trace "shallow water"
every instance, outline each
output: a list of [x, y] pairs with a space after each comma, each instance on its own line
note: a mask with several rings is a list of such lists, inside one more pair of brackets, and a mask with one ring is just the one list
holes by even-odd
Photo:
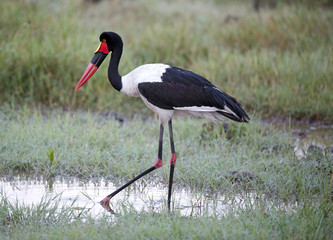
[[[12, 204], [18, 203], [27, 205], [38, 204], [42, 198], [60, 198], [60, 205], [65, 205], [70, 206], [74, 203], [74, 207], [88, 209], [92, 216], [97, 216], [106, 212], [98, 202], [118, 187], [110, 183], [106, 184], [104, 180], [96, 183], [92, 181], [83, 182], [76, 178], [64, 179], [59, 178], [54, 181], [32, 179], [26, 180], [19, 177], [12, 177], [9, 179], [4, 178], [0, 180], [0, 189]], [[254, 193], [245, 193], [228, 199], [221, 194], [215, 194], [212, 197], [205, 193], [199, 193], [183, 189], [179, 190], [175, 189], [173, 192], [172, 203], [172, 209], [178, 211], [185, 216], [193, 216], [205, 214], [220, 216], [226, 211], [230, 210], [230, 206], [236, 207], [241, 207], [247, 204], [252, 204], [255, 199]], [[137, 211], [153, 209], [156, 211], [166, 210], [167, 187], [162, 184], [147, 185], [139, 181], [116, 195], [111, 201], [111, 206], [116, 213], [123, 205], [134, 207]]]
[[307, 150], [311, 145], [316, 146], [320, 148], [324, 151], [329, 151], [332, 155], [333, 151], [333, 124], [325, 124], [317, 122], [312, 123], [303, 121], [290, 121], [279, 119], [270, 119], [262, 121], [264, 124], [268, 124], [272, 126], [277, 129], [288, 132], [295, 139], [294, 148], [295, 152], [298, 157], [303, 157], [307, 154]]

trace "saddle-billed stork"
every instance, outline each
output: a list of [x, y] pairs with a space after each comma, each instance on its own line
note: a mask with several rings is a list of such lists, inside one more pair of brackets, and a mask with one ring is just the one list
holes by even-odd
[[174, 170], [176, 162], [176, 155], [173, 138], [172, 121], [172, 117], [177, 115], [202, 117], [216, 122], [221, 121], [226, 117], [235, 121], [242, 122], [248, 122], [250, 119], [246, 113], [235, 99], [219, 89], [203, 77], [190, 71], [167, 65], [158, 63], [154, 64], [146, 64], [138, 67], [123, 77], [119, 75], [118, 68], [123, 49], [123, 43], [121, 37], [117, 34], [113, 32], [103, 32], [100, 36], [100, 44], [75, 89], [77, 90], [93, 76], [110, 51], [112, 52], [108, 70], [108, 77], [111, 84], [115, 89], [132, 97], [141, 97], [145, 104], [158, 115], [160, 126], [158, 153], [157, 159], [153, 166], [144, 171], [112, 193], [107, 196], [100, 202], [103, 207], [109, 211], [112, 211], [109, 204], [110, 199], [122, 190], [145, 175], [162, 166], [162, 150], [164, 125], [168, 122], [170, 142], [171, 146], [170, 173], [168, 195], [168, 209], [170, 209], [171, 194]]

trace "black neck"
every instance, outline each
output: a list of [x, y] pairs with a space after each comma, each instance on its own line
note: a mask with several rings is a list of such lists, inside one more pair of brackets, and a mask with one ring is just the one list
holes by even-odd
[[122, 84], [121, 77], [119, 74], [118, 69], [119, 63], [122, 53], [122, 46], [118, 46], [120, 47], [116, 47], [112, 52], [109, 65], [108, 72], [108, 77], [111, 84], [116, 90], [120, 91], [122, 87]]

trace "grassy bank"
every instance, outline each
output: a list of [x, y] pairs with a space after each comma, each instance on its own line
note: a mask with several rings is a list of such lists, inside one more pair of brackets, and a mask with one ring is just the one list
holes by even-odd
[[[204, 214], [196, 217], [182, 217], [176, 207], [171, 215], [167, 212], [139, 211], [126, 204], [117, 206], [115, 216], [104, 215], [96, 219], [91, 217], [88, 209], [78, 209], [74, 207], [60, 207], [57, 199], [43, 199], [39, 204], [33, 205], [11, 204], [4, 192], [0, 192], [0, 239], [98, 239], [106, 237], [113, 239], [156, 238], [191, 239], [195, 238], [216, 239], [282, 239], [330, 239], [332, 235], [332, 203], [331, 192], [332, 154], [313, 152], [302, 158], [296, 158], [293, 148], [294, 139], [287, 133], [278, 132], [253, 121], [249, 124], [231, 124], [227, 133], [221, 125], [214, 126], [204, 125], [202, 121], [188, 120], [174, 122], [176, 148], [178, 159], [175, 175], [175, 188], [189, 188], [193, 191], [212, 194], [221, 193], [227, 198], [231, 199], [239, 194], [254, 193], [254, 201], [244, 199], [244, 204], [232, 203], [222, 212], [217, 212], [213, 215]], [[144, 169], [152, 165], [156, 158], [158, 130], [157, 125], [151, 118], [143, 122], [140, 118], [121, 123], [111, 115], [76, 112], [43, 112], [28, 108], [18, 111], [2, 107], [0, 118], [0, 175], [26, 174], [40, 176], [46, 179], [53, 176], [76, 176], [86, 179], [106, 177], [118, 186]], [[167, 184], [168, 172], [169, 146], [166, 132], [163, 157], [165, 165], [157, 171], [146, 177], [145, 181], [157, 181]], [[246, 177], [236, 180], [229, 174], [233, 171], [251, 174]]]
[[[8, 109], [1, 112], [1, 155], [0, 172], [9, 174], [22, 173], [42, 175], [80, 176], [86, 178], [96, 177], [117, 178], [131, 178], [144, 168], [149, 166], [155, 162], [158, 136], [158, 125], [151, 119], [144, 122], [139, 119], [123, 123], [116, 120], [111, 115], [74, 112], [67, 113], [59, 112], [51, 112], [42, 114], [39, 110], [24, 109], [19, 112]], [[229, 129], [226, 133], [221, 125], [211, 126], [200, 121], [188, 120], [174, 121], [176, 148], [180, 163], [177, 167], [179, 183], [196, 188], [224, 189], [227, 172], [233, 171], [249, 172], [260, 179], [265, 181], [264, 191], [284, 199], [295, 199], [300, 197], [304, 194], [312, 194], [324, 191], [331, 169], [332, 157], [328, 155], [311, 156], [300, 160], [295, 155], [293, 147], [294, 140], [287, 134], [268, 129], [254, 121], [249, 124], [240, 124], [230, 123]], [[162, 181], [168, 182], [168, 166], [155, 173]], [[170, 156], [169, 142], [165, 140], [163, 156], [166, 161]], [[54, 149], [54, 160], [50, 162], [49, 150]]]
[[[4, 198], [0, 199], [0, 213], [1, 225], [0, 238], [5, 239], [101, 239], [105, 238], [114, 239], [229, 239], [332, 239], [332, 221], [331, 206], [324, 202], [316, 206], [306, 204], [295, 207], [291, 212], [282, 211], [278, 209], [248, 209], [231, 212], [220, 218], [203, 216], [199, 218], [183, 217], [177, 213], [171, 214], [164, 212], [158, 214], [151, 212], [138, 212], [134, 210], [127, 211], [123, 210], [119, 216], [105, 216], [98, 219], [93, 219], [88, 216], [84, 221], [79, 216], [79, 212], [72, 208], [60, 208], [56, 201], [43, 200], [35, 206], [18, 206], [12, 205]], [[57, 208], [62, 210], [56, 212]]]
[[[230, 203], [229, 208], [211, 215], [204, 213], [196, 217], [183, 217], [176, 207], [170, 215], [166, 210], [158, 213], [153, 210], [145, 211], [138, 211], [126, 203], [118, 206], [116, 215], [101, 216], [97, 219], [90, 216], [89, 209], [78, 209], [74, 207], [61, 207], [58, 199], [42, 199], [40, 203], [33, 205], [11, 204], [5, 192], [0, 192], [0, 239], [98, 239], [102, 238], [121, 239], [155, 238], [160, 239], [200, 238], [213, 239], [308, 239], [330, 239], [332, 235], [332, 202], [330, 176], [332, 172], [332, 155], [313, 152], [302, 158], [296, 158], [292, 145], [294, 141], [289, 134], [275, 131], [261, 126], [257, 123], [230, 125], [230, 130], [226, 133], [221, 126], [205, 126], [202, 121], [186, 120], [174, 122], [176, 148], [178, 159], [175, 176], [175, 188], [186, 188], [204, 193], [222, 193], [228, 199], [251, 191], [256, 196], [254, 201], [244, 199], [244, 203]], [[2, 108], [0, 119], [0, 175], [26, 174], [40, 176], [46, 179], [51, 176], [78, 176], [85, 179], [95, 177], [109, 178], [118, 186], [122, 183], [153, 163], [156, 158], [156, 153], [158, 132], [157, 125], [152, 119], [144, 121], [140, 119], [122, 123], [114, 119], [112, 115], [74, 112], [43, 112], [27, 108], [17, 111]], [[167, 163], [162, 168], [145, 178], [146, 181], [157, 181], [167, 183], [169, 167]], [[254, 178], [234, 179], [230, 178], [230, 171], [247, 172]], [[169, 160], [169, 146], [165, 134], [164, 159]], [[55, 151], [51, 162], [51, 151]]]
[[[133, 177], [156, 161], [157, 153], [158, 124], [150, 118], [144, 122], [139, 119], [124, 123], [120, 123], [111, 116], [76, 112], [67, 113], [59, 112], [51, 112], [42, 114], [39, 110], [32, 111], [28, 108], [19, 112], [10, 110], [3, 111], [0, 119], [1, 123], [0, 144], [1, 153], [0, 170], [2, 174], [14, 175], [20, 173], [46, 177], [55, 175], [64, 176], [76, 176], [86, 178], [102, 178], [117, 179], [121, 182]], [[332, 156], [328, 154], [311, 155], [301, 159], [296, 158], [293, 145], [294, 140], [290, 135], [275, 131], [262, 126], [256, 121], [249, 124], [240, 124], [230, 123], [229, 129], [226, 133], [222, 125], [210, 126], [198, 121], [188, 119], [174, 122], [176, 150], [179, 160], [177, 167], [177, 180], [181, 186], [186, 186], [200, 189], [221, 190], [229, 187], [228, 173], [233, 171], [248, 172], [254, 177], [256, 183], [254, 187], [260, 191], [283, 200], [293, 200], [320, 193], [327, 190], [332, 163]], [[165, 166], [160, 170], [155, 172], [150, 176], [157, 176], [163, 182], [167, 183], [169, 171], [168, 162], [170, 155], [170, 149], [166, 134], [163, 155]], [[53, 159], [50, 158], [50, 149], [54, 149]]]
[[330, 104], [333, 100], [332, 93], [332, 40], [333, 32], [330, 24], [333, 20], [332, 10], [323, 8], [317, 4], [281, 4], [274, 9], [264, 8], [259, 12], [254, 11], [250, 3], [224, 1], [226, 2], [213, 1], [209, 2], [191, 1], [161, 3], [153, 1], [136, 1], [135, 3], [123, 1], [103, 1], [97, 5], [74, 1], [55, 5], [51, 2], [1, 1], [1, 9], [7, 9], [0, 18], [1, 34], [1, 45], [0, 62], [3, 67], [0, 74], [0, 101], [18, 104], [25, 103], [32, 105], [38, 104], [69, 109], [110, 109], [117, 111], [131, 112], [145, 108], [140, 99], [130, 99], [114, 91], [108, 82], [106, 76], [107, 64], [104, 64], [94, 78], [80, 92], [74, 93], [73, 89], [89, 61], [98, 43], [98, 36], [102, 31], [109, 30], [118, 32], [123, 38], [125, 45], [124, 55], [120, 67], [120, 72], [124, 74], [141, 64], [155, 62], [162, 62], [194, 71], [204, 76], [222, 89], [234, 96], [248, 109], [266, 116], [274, 115], [327, 120], [333, 119], [333, 111]]

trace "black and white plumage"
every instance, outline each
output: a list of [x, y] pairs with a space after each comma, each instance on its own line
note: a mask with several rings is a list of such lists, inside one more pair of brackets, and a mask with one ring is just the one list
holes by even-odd
[[138, 67], [123, 77], [119, 75], [118, 68], [123, 48], [123, 42], [118, 34], [111, 32], [105, 32], [100, 35], [101, 44], [96, 51], [94, 56], [80, 80], [75, 89], [79, 89], [94, 74], [109, 52], [112, 52], [108, 72], [108, 77], [111, 84], [116, 90], [133, 97], [141, 97], [147, 106], [159, 116], [160, 126], [160, 130], [158, 158], [154, 165], [109, 195], [101, 201], [102, 206], [111, 211], [109, 200], [120, 191], [138, 179], [152, 171], [162, 166], [162, 152], [163, 132], [164, 126], [168, 121], [172, 156], [170, 160], [171, 167], [170, 172], [168, 203], [170, 209], [171, 189], [174, 169], [176, 161], [176, 156], [174, 148], [171, 120], [173, 116], [192, 116], [205, 118], [215, 122], [221, 121], [226, 117], [235, 121], [242, 122], [248, 122], [249, 118], [236, 99], [230, 96], [216, 87], [205, 78], [193, 72], [164, 64], [146, 64]]
[[[173, 115], [203, 117], [215, 121], [222, 121], [226, 117], [239, 122], [247, 122], [249, 119], [247, 115], [234, 98], [231, 97], [216, 87], [207, 80], [199, 75], [186, 70], [166, 65], [160, 65], [161, 71], [161, 75], [158, 79], [161, 81], [157, 82], [142, 82], [138, 84], [138, 89], [141, 97], [149, 108], [158, 113], [160, 118], [160, 122], [164, 123], [170, 120]], [[141, 68], [149, 68], [149, 65], [145, 65]], [[151, 67], [156, 67], [158, 64], [152, 64]]]

